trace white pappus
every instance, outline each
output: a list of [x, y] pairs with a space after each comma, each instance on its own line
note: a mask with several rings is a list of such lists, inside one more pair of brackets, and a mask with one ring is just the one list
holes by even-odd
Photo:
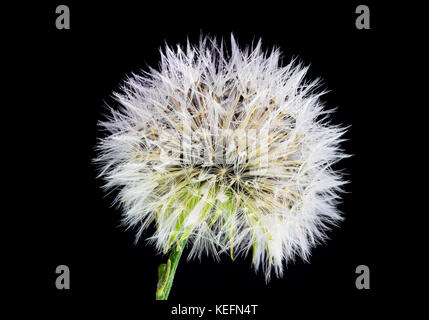
[[326, 239], [326, 231], [342, 219], [336, 207], [344, 180], [341, 173], [332, 169], [332, 164], [347, 156], [340, 146], [345, 128], [329, 123], [330, 110], [325, 109], [320, 97], [324, 92], [319, 90], [319, 80], [309, 81], [305, 78], [308, 68], [293, 60], [283, 67], [280, 50], [274, 49], [269, 53], [262, 50], [260, 40], [255, 46], [240, 49], [232, 35], [230, 48], [214, 39], [203, 38], [196, 47], [188, 43], [185, 49], [179, 46], [174, 50], [167, 46], [161, 53], [161, 61], [158, 70], [154, 69], [129, 77], [119, 92], [114, 94], [120, 108], [111, 108], [109, 117], [100, 124], [109, 133], [97, 143], [99, 173], [105, 180], [105, 189], [117, 189], [117, 203], [122, 207], [125, 225], [138, 227], [137, 239], [148, 225], [154, 222], [156, 231], [149, 239], [164, 254], [186, 239], [191, 258], [206, 253], [218, 258], [220, 253], [226, 252], [233, 258], [238, 255], [252, 253], [255, 269], [262, 267], [268, 282], [272, 269], [281, 277], [285, 263], [299, 256], [307, 261], [312, 247]]

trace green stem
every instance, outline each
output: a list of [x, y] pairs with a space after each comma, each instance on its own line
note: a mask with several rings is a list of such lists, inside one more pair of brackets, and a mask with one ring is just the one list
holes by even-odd
[[157, 287], [156, 296], [156, 300], [167, 300], [171, 289], [177, 267], [184, 248], [187, 241], [187, 239], [183, 239], [178, 245], [173, 247], [170, 253], [169, 258], [165, 264], [161, 264], [158, 269], [158, 278], [159, 278]]

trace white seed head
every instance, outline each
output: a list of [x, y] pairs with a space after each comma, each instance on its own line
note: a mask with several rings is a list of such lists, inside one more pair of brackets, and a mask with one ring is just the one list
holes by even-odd
[[328, 121], [331, 110], [326, 110], [320, 100], [321, 92], [317, 92], [319, 81], [306, 81], [307, 68], [293, 61], [285, 66], [280, 65], [280, 52], [276, 49], [269, 54], [262, 51], [260, 40], [256, 46], [241, 50], [232, 36], [230, 50], [225, 49], [225, 44], [205, 37], [196, 47], [188, 43], [184, 50], [179, 45], [176, 50], [167, 47], [161, 53], [160, 67], [131, 77], [125, 83], [121, 92], [115, 94], [120, 109], [111, 109], [111, 115], [100, 125], [109, 132], [97, 145], [98, 157], [94, 160], [100, 165], [100, 176], [104, 177], [106, 189], [118, 189], [117, 200], [124, 212], [124, 222], [129, 226], [138, 226], [137, 239], [148, 225], [154, 222], [156, 230], [150, 239], [161, 252], [166, 252], [188, 237], [191, 250], [189, 257], [199, 256], [206, 251], [216, 257], [225, 251], [233, 257], [251, 251], [255, 268], [262, 267], [268, 281], [272, 269], [281, 277], [284, 264], [298, 256], [307, 260], [312, 247], [326, 238], [326, 230], [342, 219], [336, 207], [343, 182], [341, 174], [332, 170], [331, 165], [346, 156], [340, 146], [345, 128], [331, 125]]

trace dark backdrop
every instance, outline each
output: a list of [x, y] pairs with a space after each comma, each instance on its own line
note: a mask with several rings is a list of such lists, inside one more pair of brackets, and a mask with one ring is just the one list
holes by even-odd
[[[299, 260], [288, 266], [283, 279], [274, 278], [266, 285], [262, 272], [254, 273], [249, 257], [240, 257], [232, 261], [225, 255], [219, 264], [210, 257], [203, 257], [201, 261], [181, 261], [170, 297], [170, 303], [252, 303], [261, 305], [260, 316], [290, 308], [300, 301], [314, 302], [327, 299], [326, 309], [331, 310], [345, 303], [354, 304], [359, 308], [374, 303], [382, 291], [382, 249], [385, 243], [382, 221], [388, 213], [385, 204], [394, 201], [381, 191], [390, 177], [384, 159], [388, 157], [390, 145], [381, 141], [388, 134], [383, 127], [383, 123], [395, 115], [394, 107], [383, 104], [386, 89], [382, 86], [391, 63], [385, 48], [390, 38], [387, 25], [388, 12], [368, 2], [371, 12], [371, 30], [356, 30], [355, 25], [357, 0], [339, 4], [293, 3], [288, 1], [274, 2], [185, 2], [119, 2], [115, 4], [68, 1], [52, 2], [37, 7], [38, 22], [28, 43], [33, 65], [37, 69], [33, 80], [38, 90], [37, 121], [38, 141], [28, 140], [28, 146], [36, 159], [38, 182], [31, 187], [35, 196], [34, 213], [39, 215], [33, 249], [27, 256], [29, 263], [37, 269], [41, 281], [36, 290], [51, 303], [64, 306], [65, 310], [79, 310], [82, 305], [100, 302], [103, 308], [115, 305], [126, 308], [158, 310], [160, 319], [167, 318], [168, 307], [161, 307], [153, 302], [157, 278], [157, 266], [166, 260], [142, 240], [134, 245], [134, 231], [119, 226], [121, 212], [109, 206], [114, 197], [104, 195], [91, 162], [98, 133], [96, 123], [100, 120], [106, 104], [113, 104], [111, 94], [131, 72], [158, 65], [160, 47], [167, 44], [185, 43], [187, 38], [196, 43], [201, 34], [229, 38], [232, 31], [241, 45], [261, 38], [266, 49], [274, 45], [281, 47], [286, 62], [296, 55], [306, 64], [311, 64], [309, 77], [321, 77], [330, 92], [323, 97], [328, 107], [338, 107], [333, 122], [351, 126], [346, 135], [345, 150], [354, 156], [341, 162], [338, 168], [344, 168], [351, 182], [346, 188], [340, 208], [346, 220], [329, 233], [330, 241], [314, 249], [309, 264]], [[55, 267], [61, 264], [69, 265], [71, 274], [71, 290], [56, 290], [55, 285]], [[71, 12], [71, 30], [55, 29], [55, 7], [60, 4], [67, 4]], [[355, 268], [362, 264], [369, 266], [371, 273], [371, 290], [357, 290], [355, 286]]]

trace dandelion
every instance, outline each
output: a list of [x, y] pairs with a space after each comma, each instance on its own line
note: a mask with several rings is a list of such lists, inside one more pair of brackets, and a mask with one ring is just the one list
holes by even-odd
[[180, 256], [187, 244], [190, 258], [210, 254], [217, 258], [224, 252], [233, 259], [242, 254], [252, 254], [254, 269], [262, 269], [268, 282], [272, 271], [281, 278], [285, 264], [297, 257], [308, 260], [311, 248], [326, 239], [326, 231], [342, 219], [336, 207], [344, 180], [339, 172], [333, 170], [332, 165], [346, 156], [340, 146], [345, 129], [329, 122], [330, 110], [325, 109], [320, 97], [324, 92], [319, 90], [320, 80], [309, 81], [305, 78], [308, 68], [293, 60], [285, 66], [281, 64], [279, 49], [273, 49], [269, 54], [261, 49], [261, 40], [254, 46], [241, 50], [232, 36], [230, 49], [225, 49], [225, 43], [204, 37], [196, 47], [188, 42], [186, 48], [178, 46], [176, 50], [167, 47], [162, 51], [159, 70], [152, 69], [129, 78], [115, 97], [119, 103], [119, 109], [111, 109], [110, 116], [100, 125], [109, 132], [97, 144], [98, 156], [95, 160], [105, 181], [105, 189], [118, 189], [116, 201], [123, 210], [123, 222], [130, 227], [137, 227], [137, 240], [151, 223], [155, 223], [155, 232], [148, 240], [161, 252], [170, 256], [160, 267], [156, 299], [167, 299]]

